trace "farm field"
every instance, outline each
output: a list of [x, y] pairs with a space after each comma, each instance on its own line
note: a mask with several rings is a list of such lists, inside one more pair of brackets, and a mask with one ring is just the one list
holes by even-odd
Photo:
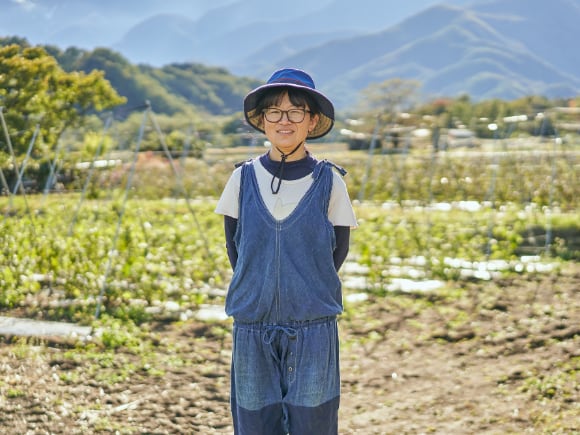
[[[568, 266], [556, 275], [524, 275], [483, 283], [474, 282], [451, 285], [445, 292], [370, 297], [367, 301], [349, 305], [340, 322], [342, 345], [342, 377], [341, 434], [520, 434], [525, 433], [578, 434], [579, 409], [580, 335], [578, 316], [580, 309], [580, 267]], [[131, 340], [113, 350], [98, 344], [75, 346], [56, 340], [11, 339], [0, 346], [0, 425], [10, 433], [82, 434], [87, 433], [232, 434], [228, 405], [228, 378], [231, 343], [229, 322], [204, 322], [192, 319], [176, 322], [150, 322], [131, 333]]]
[[[372, 157], [343, 149], [319, 151], [349, 169], [348, 182], [360, 226], [353, 232], [350, 255], [342, 271], [346, 309], [340, 320], [342, 377], [341, 434], [580, 434], [580, 223], [578, 219], [578, 152], [571, 150], [498, 154], [453, 153]], [[89, 190], [0, 199], [3, 220], [0, 229], [0, 316], [72, 322], [94, 327], [92, 339], [81, 342], [72, 338], [0, 336], [0, 428], [14, 434], [157, 433], [232, 434], [229, 410], [230, 319], [201, 319], [200, 312], [221, 307], [230, 274], [222, 233], [222, 220], [212, 212], [217, 197], [233, 164], [249, 155], [249, 149], [234, 154], [210, 153], [205, 161], [186, 162], [178, 187], [167, 162], [149, 154], [140, 156], [130, 190], [123, 188], [132, 175], [128, 164], [96, 174]]]

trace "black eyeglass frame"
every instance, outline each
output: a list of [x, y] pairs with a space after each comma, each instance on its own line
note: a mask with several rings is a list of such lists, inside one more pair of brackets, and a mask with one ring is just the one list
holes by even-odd
[[[287, 110], [283, 110], [275, 108], [268, 108], [261, 110], [264, 117], [268, 122], [275, 123], [280, 122], [283, 118], [285, 113], [289, 122], [296, 124], [302, 123], [305, 119], [306, 113], [313, 113], [309, 110], [300, 108], [296, 108]], [[299, 121], [291, 119], [290, 112], [298, 112], [302, 113], [302, 117]], [[280, 116], [275, 120], [269, 118], [269, 115], [273, 115], [271, 111], [279, 112]]]

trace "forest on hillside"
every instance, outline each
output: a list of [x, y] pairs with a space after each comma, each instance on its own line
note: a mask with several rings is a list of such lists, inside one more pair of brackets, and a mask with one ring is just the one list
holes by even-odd
[[[105, 150], [122, 150], [131, 147], [139, 128], [142, 110], [149, 109], [159, 129], [148, 129], [144, 133], [141, 151], [164, 151], [158, 135], [163, 134], [165, 143], [172, 152], [201, 158], [205, 149], [213, 147], [223, 148], [255, 144], [257, 139], [243, 120], [241, 102], [248, 91], [262, 82], [256, 79], [236, 76], [224, 69], [196, 64], [170, 64], [160, 68], [133, 64], [120, 54], [109, 49], [99, 48], [90, 51], [72, 47], [62, 50], [54, 46], [32, 46], [24, 39], [16, 37], [0, 38], [0, 103], [5, 130], [0, 136], [0, 167], [8, 169], [13, 159], [21, 161], [30, 156], [36, 165], [29, 165], [28, 176], [42, 181], [50, 162], [56, 159], [58, 153], [66, 152], [73, 161], [82, 161], [94, 155], [100, 133], [110, 118], [114, 123], [115, 133], [104, 146]], [[478, 138], [506, 137], [513, 133], [517, 122], [517, 134], [547, 137], [576, 134], [580, 131], [579, 109], [580, 99], [549, 99], [540, 95], [532, 95], [510, 101], [496, 99], [474, 102], [469, 95], [425, 101], [420, 98], [421, 83], [403, 79], [391, 79], [384, 82], [373, 84], [361, 92], [348, 111], [337, 111], [335, 126], [331, 134], [324, 138], [324, 142], [348, 142], [350, 149], [369, 148], [374, 134], [380, 150], [389, 141], [396, 147], [398, 136], [410, 135], [414, 130], [428, 132], [434, 145], [437, 135], [453, 130], [468, 130]]]

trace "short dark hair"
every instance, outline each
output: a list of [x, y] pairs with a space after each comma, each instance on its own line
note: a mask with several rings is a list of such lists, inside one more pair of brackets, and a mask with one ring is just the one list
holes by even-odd
[[316, 100], [308, 92], [298, 89], [290, 87], [284, 88], [277, 87], [275, 88], [266, 89], [260, 96], [257, 101], [255, 113], [260, 113], [265, 109], [275, 105], [279, 104], [285, 94], [287, 94], [292, 104], [298, 107], [307, 107], [312, 114], [320, 114], [320, 108]]

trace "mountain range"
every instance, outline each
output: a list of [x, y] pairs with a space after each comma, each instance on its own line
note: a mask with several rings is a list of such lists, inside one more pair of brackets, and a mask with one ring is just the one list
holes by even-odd
[[53, 44], [63, 48], [71, 46], [88, 49], [100, 46], [114, 49], [132, 62], [156, 66], [191, 62], [223, 67], [236, 75], [264, 79], [276, 68], [286, 66], [303, 68], [311, 73], [322, 90], [332, 95], [338, 107], [347, 107], [352, 104], [360, 90], [372, 83], [396, 77], [420, 80], [424, 98], [451, 97], [465, 94], [476, 100], [491, 98], [512, 99], [527, 95], [543, 95], [549, 97], [571, 97], [580, 94], [580, 57], [576, 44], [580, 37], [580, 0], [455, 0], [444, 2], [433, 0], [410, 0], [403, 2], [392, 0], [294, 0], [291, 4], [282, 2], [273, 4], [271, 0], [174, 0], [163, 2], [148, 0], [118, 2], [111, 0], [0, 0], [0, 36], [21, 36], [36, 44]]

